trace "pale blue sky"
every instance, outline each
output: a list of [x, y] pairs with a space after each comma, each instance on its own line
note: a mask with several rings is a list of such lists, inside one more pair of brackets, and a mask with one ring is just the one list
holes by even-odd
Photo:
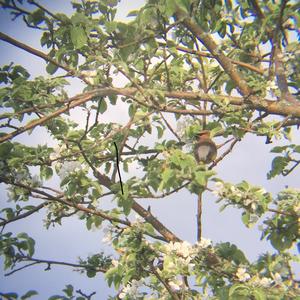
[[[74, 218], [64, 220], [63, 225], [47, 230], [43, 227], [43, 212], [26, 220], [22, 220], [8, 226], [5, 231], [21, 232], [25, 231], [37, 241], [35, 257], [40, 258], [76, 262], [78, 256], [84, 257], [103, 249], [109, 253], [108, 249], [102, 242], [102, 233], [87, 231], [83, 223]], [[273, 155], [268, 152], [274, 145], [266, 145], [264, 138], [253, 137], [249, 135], [236, 147], [232, 155], [228, 156], [217, 168], [218, 176], [224, 180], [236, 183], [246, 179], [253, 184], [263, 186], [269, 191], [275, 194], [286, 186], [299, 187], [300, 169], [298, 168], [289, 177], [277, 177], [269, 182], [265, 177], [270, 168]], [[66, 284], [73, 284], [76, 289], [81, 289], [87, 293], [97, 292], [95, 299], [106, 299], [109, 291], [101, 274], [93, 279], [89, 279], [65, 267], [53, 266], [51, 271], [44, 272], [43, 269], [47, 266], [36, 266], [4, 278], [3, 268], [0, 269], [0, 292], [6, 292], [13, 291], [23, 293], [30, 289], [35, 289], [39, 291], [39, 296], [32, 299], [44, 299], [51, 295], [60, 293]], [[226, 210], [220, 214], [214, 197], [207, 194], [204, 199], [203, 219], [203, 236], [211, 239], [215, 242], [229, 241], [238, 245], [248, 256], [252, 261], [265, 250], [274, 251], [265, 241], [259, 242], [260, 232], [256, 229], [246, 229], [241, 223], [239, 211], [231, 209]], [[193, 243], [196, 238], [196, 197], [184, 192], [162, 200], [141, 200], [140, 203], [146, 207], [151, 204], [153, 214], [157, 216], [172, 230], [180, 237]], [[45, 64], [42, 60], [0, 41], [0, 61], [2, 65], [12, 61], [21, 64], [35, 76], [44, 72]], [[10, 22], [8, 15], [1, 10], [0, 15], [0, 30], [34, 47], [39, 49], [39, 36], [34, 30], [24, 28], [21, 21]], [[39, 130], [35, 130], [29, 140], [26, 134], [17, 139], [21, 141], [44, 144], [45, 143], [51, 144], [49, 137]], [[69, 0], [42, 1], [46, 6], [57, 11], [70, 11]], [[144, 1], [130, 1], [122, 0], [120, 8], [120, 18], [126, 16], [127, 12], [141, 6]], [[71, 93], [80, 92], [80, 86], [76, 80], [76, 88], [72, 87]], [[1, 192], [2, 204], [7, 197], [2, 186]], [[106, 119], [114, 118], [113, 114], [107, 114]], [[296, 142], [300, 143], [299, 135]]]

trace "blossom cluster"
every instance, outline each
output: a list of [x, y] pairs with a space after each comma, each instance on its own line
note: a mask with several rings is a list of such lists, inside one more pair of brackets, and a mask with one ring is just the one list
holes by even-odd
[[143, 280], [133, 280], [124, 287], [119, 295], [120, 300], [121, 299], [125, 299], [123, 298], [127, 297], [130, 299], [134, 299], [139, 296], [139, 293], [138, 288], [142, 286], [143, 284]]
[[202, 238], [201, 241], [193, 245], [186, 241], [180, 242], [171, 242], [165, 245], [162, 250], [164, 259], [164, 272], [167, 272], [169, 275], [179, 273], [184, 270], [190, 273], [192, 272], [195, 266], [193, 259], [198, 255], [199, 251], [211, 246], [211, 241], [207, 239]]
[[76, 161], [67, 161], [63, 163], [61, 168], [58, 174], [62, 181], [66, 177], [73, 172], [80, 170], [82, 169], [80, 162]]
[[200, 242], [198, 242], [194, 245], [193, 245], [186, 241], [180, 242], [171, 242], [165, 245], [164, 247], [165, 253], [169, 254], [173, 252], [180, 256], [184, 258], [190, 257], [194, 257], [199, 251], [200, 250], [208, 247], [212, 244], [210, 240], [208, 239], [202, 238]]
[[260, 277], [257, 275], [253, 276], [253, 277], [248, 273], [246, 268], [241, 266], [237, 270], [235, 274], [237, 278], [240, 282], [247, 282], [251, 285], [255, 287], [270, 288], [272, 285], [281, 286], [283, 285], [282, 279], [279, 273], [272, 274], [272, 278], [264, 277]]
[[260, 209], [264, 209], [268, 202], [272, 201], [271, 200], [270, 196], [263, 188], [253, 187], [244, 182], [241, 184], [236, 186], [229, 183], [225, 183], [220, 181], [215, 184], [216, 189], [212, 193], [217, 196], [220, 200], [224, 199], [228, 199], [228, 204], [236, 204], [240, 206], [245, 208], [252, 213], [258, 213]]

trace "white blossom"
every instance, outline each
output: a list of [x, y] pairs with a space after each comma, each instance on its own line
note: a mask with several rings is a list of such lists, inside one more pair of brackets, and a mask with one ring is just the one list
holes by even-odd
[[268, 287], [272, 284], [272, 280], [269, 278], [264, 277], [260, 279], [260, 285], [264, 287]]
[[179, 255], [185, 258], [186, 258], [193, 252], [192, 245], [186, 241], [182, 242], [170, 242], [169, 244], [165, 245], [165, 251], [168, 253], [175, 252]]
[[178, 291], [182, 288], [180, 286], [176, 281], [176, 283], [173, 281], [169, 281], [169, 283], [168, 283], [170, 287], [173, 291]]
[[93, 77], [97, 76], [97, 70], [83, 70], [82, 72], [81, 70], [81, 74], [82, 76]]
[[114, 267], [117, 267], [119, 265], [119, 261], [114, 259], [113, 258], [111, 262]]
[[58, 174], [59, 176], [62, 180], [66, 177], [72, 172], [81, 169], [81, 166], [80, 162], [76, 161], [68, 161], [64, 162], [61, 169]]
[[191, 273], [193, 272], [196, 265], [193, 263], [189, 263], [188, 266], [188, 272]]
[[265, 287], [264, 288], [270, 287], [270, 286], [272, 283], [273, 282], [272, 279], [265, 277], [262, 278], [256, 277], [252, 279], [251, 280], [251, 284], [255, 286]]
[[299, 214], [300, 212], [300, 203], [297, 204], [293, 207], [295, 212], [295, 213]]
[[141, 215], [135, 214], [135, 221], [134, 219], [133, 224], [137, 225], [143, 223], [144, 219], [140, 216]]
[[109, 245], [112, 243], [113, 238], [112, 233], [110, 229], [111, 228], [104, 228], [103, 233], [104, 231], [104, 237], [102, 238], [102, 242]]
[[196, 244], [198, 248], [203, 249], [208, 247], [212, 245], [212, 241], [209, 239], [201, 238], [201, 241]]
[[176, 266], [174, 262], [170, 260], [169, 260], [166, 262], [165, 260], [164, 265], [164, 269], [166, 269], [170, 270], [175, 269]]
[[84, 79], [90, 83], [90, 84], [94, 84], [95, 80], [94, 80], [97, 75], [97, 70], [83, 70], [82, 72], [81, 70], [81, 75], [86, 78]]
[[215, 183], [215, 187], [216, 189], [212, 192], [215, 196], [220, 197], [224, 189], [224, 185], [223, 183], [218, 181], [218, 182]]
[[51, 153], [49, 157], [51, 161], [52, 160], [56, 160], [60, 158], [61, 157], [61, 153], [65, 150], [66, 150], [66, 146], [64, 145], [60, 146], [54, 147], [54, 152]]
[[251, 208], [254, 212], [257, 208], [257, 204], [256, 203], [252, 203], [251, 206]]
[[281, 284], [282, 283], [282, 279], [280, 274], [279, 273], [275, 273], [273, 277], [276, 284]]
[[236, 273], [236, 277], [237, 276], [240, 282], [244, 282], [250, 279], [252, 277], [246, 272], [246, 268], [241, 267], [239, 268], [238, 269]]
[[186, 258], [190, 255], [191, 249], [192, 248], [191, 244], [185, 241], [180, 245], [180, 246], [178, 250], [177, 251], [178, 254], [181, 255]]
[[133, 280], [123, 288], [121, 293], [119, 294], [119, 298], [122, 299], [123, 299], [127, 296], [131, 298], [131, 299], [137, 296], [138, 296], [138, 289], [143, 283], [143, 281], [142, 280], [136, 281], [138, 280]]
[[247, 199], [243, 201], [244, 205], [248, 206], [249, 205], [253, 206], [251, 205], [254, 204], [256, 201], [256, 199], [251, 198], [247, 198]]
[[274, 90], [275, 92], [278, 88], [276, 83], [273, 79], [272, 81], [268, 81], [267, 84], [267, 89], [266, 87], [267, 92], [271, 93], [272, 96], [274, 96]]

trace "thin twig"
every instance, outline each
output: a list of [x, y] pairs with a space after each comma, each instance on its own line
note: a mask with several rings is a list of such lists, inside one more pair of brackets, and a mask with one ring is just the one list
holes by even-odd
[[203, 192], [200, 192], [198, 196], [197, 205], [197, 241], [199, 242], [201, 241], [202, 233], [202, 200]]

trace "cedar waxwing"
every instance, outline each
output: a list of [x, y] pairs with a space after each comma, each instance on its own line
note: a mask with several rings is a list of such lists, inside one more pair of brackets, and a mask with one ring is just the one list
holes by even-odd
[[203, 130], [197, 134], [198, 140], [198, 141], [195, 146], [194, 153], [196, 159], [198, 163], [202, 162], [206, 164], [210, 163], [215, 160], [215, 159], [217, 155], [217, 147], [215, 143], [211, 140], [210, 136], [210, 132], [207, 130]]

